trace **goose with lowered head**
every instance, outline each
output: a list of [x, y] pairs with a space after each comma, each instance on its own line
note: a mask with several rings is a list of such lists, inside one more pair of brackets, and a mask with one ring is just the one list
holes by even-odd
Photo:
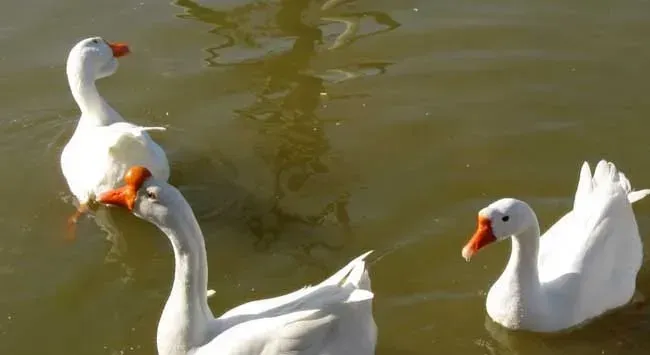
[[171, 291], [160, 318], [157, 331], [157, 346], [159, 355], [200, 355], [204, 354], [237, 355], [367, 355], [374, 354], [377, 330], [372, 313], [372, 303], [373, 295], [364, 260], [369, 252], [358, 257], [323, 282], [277, 297], [249, 302], [228, 311], [218, 318], [214, 317], [207, 303], [205, 292], [207, 285], [207, 262], [203, 235], [189, 204], [177, 189], [164, 181], [153, 177], [150, 171], [143, 167], [131, 167], [124, 179], [125, 185], [117, 189], [106, 191], [98, 197], [99, 202], [125, 207], [138, 217], [155, 225], [164, 232], [171, 243], [175, 257], [175, 271]]
[[575, 327], [608, 311], [622, 306], [630, 302], [635, 293], [636, 277], [643, 260], [642, 244], [631, 204], [650, 194], [650, 190], [632, 191], [630, 181], [611, 162], [601, 161], [596, 166], [593, 177], [587, 161], [582, 167], [572, 209], [559, 220], [541, 237], [537, 218], [531, 207], [523, 201], [511, 198], [501, 199], [480, 210], [478, 214], [478, 226], [476, 232], [462, 250], [463, 257], [468, 261], [480, 249], [493, 242], [510, 239], [512, 247], [510, 258], [502, 274], [489, 290], [486, 302], [487, 313], [493, 320], [506, 328], [542, 332], [555, 332]]
[[118, 187], [128, 168], [134, 165], [141, 165], [147, 167], [155, 177], [161, 180], [168, 180], [170, 172], [168, 160], [162, 148], [152, 140], [146, 131], [155, 130], [165, 130], [165, 127], [142, 127], [128, 122], [104, 100], [98, 92], [95, 81], [114, 74], [118, 67], [118, 59], [130, 53], [129, 46], [121, 43], [110, 43], [100, 37], [91, 37], [78, 42], [71, 50], [68, 57], [66, 71], [71, 92], [81, 112], [80, 118], [72, 137], [63, 149], [60, 160], [62, 172], [72, 193], [78, 201], [79, 205], [77, 212], [69, 220], [72, 227], [78, 217], [88, 209], [88, 204], [94, 201], [101, 192]]

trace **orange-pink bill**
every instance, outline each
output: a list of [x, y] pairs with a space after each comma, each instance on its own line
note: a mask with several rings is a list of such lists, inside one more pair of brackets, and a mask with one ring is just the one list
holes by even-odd
[[109, 42], [108, 44], [112, 51], [114, 57], [118, 58], [126, 55], [130, 53], [130, 50], [127, 44], [123, 43], [111, 43]]
[[146, 168], [142, 166], [134, 166], [129, 169], [125, 175], [124, 179], [125, 185], [121, 187], [102, 193], [97, 199], [100, 203], [119, 206], [127, 208], [131, 212], [134, 206], [138, 191], [146, 179], [152, 176], [151, 172]]
[[[124, 177], [125, 185], [121, 187], [104, 192], [97, 198], [97, 202], [105, 204], [114, 205], [125, 207], [131, 211], [134, 207], [138, 189], [140, 188], [146, 179], [152, 176], [151, 172], [147, 168], [140, 166], [134, 166], [128, 170]], [[76, 239], [76, 225], [79, 218], [89, 210], [87, 204], [82, 204], [72, 216], [68, 220], [67, 226], [66, 241], [72, 241]]]
[[478, 250], [491, 243], [496, 241], [491, 225], [491, 220], [483, 216], [479, 215], [478, 218], [477, 229], [466, 245], [464, 247], [462, 250], [462, 255], [465, 260], [469, 262], [472, 257]]

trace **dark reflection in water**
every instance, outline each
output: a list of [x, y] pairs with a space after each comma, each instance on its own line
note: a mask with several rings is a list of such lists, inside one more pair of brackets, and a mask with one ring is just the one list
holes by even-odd
[[[349, 231], [349, 219], [347, 211], [348, 198], [347, 193], [337, 197], [329, 203], [316, 215], [302, 215], [284, 212], [280, 205], [288, 190], [294, 192], [300, 190], [308, 179], [314, 175], [328, 173], [329, 169], [321, 160], [331, 149], [324, 130], [324, 122], [317, 117], [317, 111], [320, 105], [320, 95], [323, 90], [323, 79], [312, 76], [301, 74], [300, 71], [308, 67], [310, 58], [314, 54], [316, 46], [322, 39], [322, 32], [301, 22], [301, 14], [308, 2], [303, 0], [299, 6], [284, 6], [275, 14], [279, 29], [287, 36], [295, 36], [295, 42], [290, 50], [278, 56], [266, 59], [262, 64], [266, 81], [255, 102], [248, 107], [237, 111], [238, 117], [257, 122], [261, 134], [274, 143], [271, 152], [264, 146], [263, 158], [273, 172], [275, 182], [274, 187], [275, 202], [268, 213], [275, 216], [278, 225], [264, 226], [264, 216], [251, 218], [250, 225], [254, 234], [260, 238], [271, 235], [273, 239], [277, 238], [285, 223], [304, 223], [310, 225], [320, 225], [326, 216], [333, 213], [337, 221], [345, 231]], [[318, 243], [318, 245], [328, 247], [327, 243]]]
[[[323, 33], [329, 23], [343, 23], [346, 29], [339, 33], [334, 33], [332, 43], [322, 48], [326, 50], [337, 49], [364, 38], [377, 35], [398, 28], [401, 24], [382, 11], [347, 11], [337, 9], [355, 1], [333, 0], [324, 2], [322, 6], [317, 5], [318, 1], [301, 0], [255, 1], [236, 6], [226, 11], [215, 10], [190, 0], [176, 0], [174, 4], [184, 9], [184, 13], [177, 15], [179, 18], [195, 20], [215, 26], [208, 31], [218, 36], [221, 40], [219, 44], [204, 49], [209, 55], [204, 59], [209, 66], [236, 65], [262, 63], [271, 52], [280, 52], [284, 51], [295, 52], [298, 42], [306, 44], [298, 39], [314, 38], [318, 45], [328, 42], [329, 38], [324, 38]], [[359, 34], [361, 21], [365, 19], [372, 19], [373, 23], [372, 29]], [[313, 44], [309, 44], [310, 50], [303, 52], [313, 54], [319, 49]], [[223, 58], [229, 56], [223, 52], [235, 50], [234, 59]], [[303, 18], [314, 18], [313, 24], [304, 23]], [[298, 40], [291, 43], [297, 35]]]
[[[346, 25], [346, 29], [341, 34], [337, 36], [334, 42], [328, 49], [337, 49], [363, 38], [394, 30], [401, 25], [385, 13], [376, 11], [368, 11], [366, 12], [348, 12], [335, 16], [324, 16], [320, 18], [326, 21], [342, 23]], [[361, 20], [366, 17], [372, 17], [377, 24], [385, 25], [385, 28], [369, 33], [359, 35], [358, 33]]]
[[[189, 0], [176, 0], [175, 4], [185, 9], [180, 18], [197, 20], [215, 26], [208, 31], [222, 38], [222, 43], [206, 49], [208, 66], [242, 65], [262, 79], [254, 103], [235, 111], [236, 117], [256, 129], [263, 138], [256, 150], [274, 176], [273, 198], [263, 212], [256, 212], [244, 217], [250, 230], [258, 239], [257, 247], [264, 249], [279, 238], [289, 224], [298, 224], [310, 227], [322, 226], [326, 221], [334, 221], [340, 228], [344, 240], [351, 236], [350, 219], [347, 210], [350, 195], [348, 190], [332, 192], [325, 202], [312, 202], [321, 204], [316, 213], [289, 211], [287, 197], [300, 191], [311, 178], [318, 174], [327, 174], [331, 171], [326, 162], [332, 149], [325, 131], [327, 125], [334, 123], [318, 116], [318, 111], [325, 93], [324, 80], [337, 81], [333, 76], [345, 80], [371, 73], [375, 75], [384, 73], [389, 63], [376, 62], [351, 65], [318, 76], [310, 67], [310, 62], [317, 54], [324, 41], [323, 29], [305, 20], [312, 14], [320, 14], [321, 10], [308, 0], [285, 0], [277, 2], [254, 2], [241, 5], [225, 11], [217, 11]], [[366, 16], [374, 17], [378, 23], [392, 29], [400, 25], [387, 15], [379, 12], [362, 12], [321, 19], [346, 23], [346, 29], [330, 49], [382, 31], [357, 35], [359, 21]], [[315, 246], [337, 249], [342, 243], [328, 237], [326, 241], [307, 237], [299, 243], [308, 251]], [[222, 50], [236, 51], [234, 63], [223, 60]], [[253, 56], [243, 53], [252, 48], [263, 50]], [[326, 6], [339, 5], [344, 1], [329, 1]]]

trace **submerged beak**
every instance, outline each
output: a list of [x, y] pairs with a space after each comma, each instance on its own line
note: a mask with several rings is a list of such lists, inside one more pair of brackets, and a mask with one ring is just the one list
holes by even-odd
[[487, 218], [480, 215], [478, 217], [478, 225], [476, 231], [469, 241], [462, 250], [462, 255], [468, 263], [472, 257], [478, 250], [487, 245], [497, 240], [493, 233], [491, 225], [491, 221]]
[[126, 55], [130, 53], [130, 50], [127, 44], [123, 43], [108, 43], [108, 44], [112, 51], [114, 57], [118, 58]]
[[125, 185], [121, 187], [104, 192], [98, 196], [97, 201], [101, 203], [123, 207], [127, 208], [130, 212], [133, 210], [137, 196], [137, 191], [139, 190], [146, 179], [152, 176], [151, 172], [146, 168], [142, 166], [132, 166], [127, 172], [124, 177]]

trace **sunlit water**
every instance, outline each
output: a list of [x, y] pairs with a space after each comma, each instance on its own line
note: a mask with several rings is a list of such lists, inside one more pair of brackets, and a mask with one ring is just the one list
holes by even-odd
[[[168, 126], [168, 132], [154, 134], [172, 161], [172, 183], [180, 187], [193, 207], [205, 234], [210, 268], [209, 286], [218, 291], [209, 303], [215, 314], [248, 300], [273, 296], [320, 280], [366, 249], [375, 249], [370, 266], [376, 297], [374, 311], [379, 329], [378, 354], [586, 354], [646, 354], [650, 345], [650, 308], [644, 304], [626, 308], [571, 333], [551, 336], [507, 332], [486, 320], [484, 305], [486, 290], [503, 269], [509, 250], [505, 243], [489, 247], [467, 265], [459, 251], [475, 227], [476, 211], [496, 198], [511, 196], [527, 200], [536, 210], [544, 229], [570, 208], [581, 161], [612, 158], [638, 188], [650, 187], [648, 120], [650, 116], [650, 2], [642, 0], [602, 1], [390, 1], [386, 0], [316, 1], [118, 1], [104, 2], [36, 0], [4, 3], [0, 12], [0, 183], [0, 216], [0, 354], [154, 354], [156, 324], [171, 284], [173, 260], [168, 241], [153, 227], [121, 211], [111, 211], [112, 231], [93, 217], [81, 220], [78, 240], [70, 245], [62, 241], [66, 217], [75, 209], [58, 165], [60, 151], [73, 131], [79, 113], [67, 89], [64, 66], [68, 51], [79, 39], [93, 35], [130, 43], [133, 54], [123, 59], [118, 74], [99, 83], [101, 93], [125, 117], [140, 124]], [[650, 234], [650, 200], [635, 205], [642, 236]], [[640, 294], [650, 294], [650, 266], [647, 262], [637, 279]]]

